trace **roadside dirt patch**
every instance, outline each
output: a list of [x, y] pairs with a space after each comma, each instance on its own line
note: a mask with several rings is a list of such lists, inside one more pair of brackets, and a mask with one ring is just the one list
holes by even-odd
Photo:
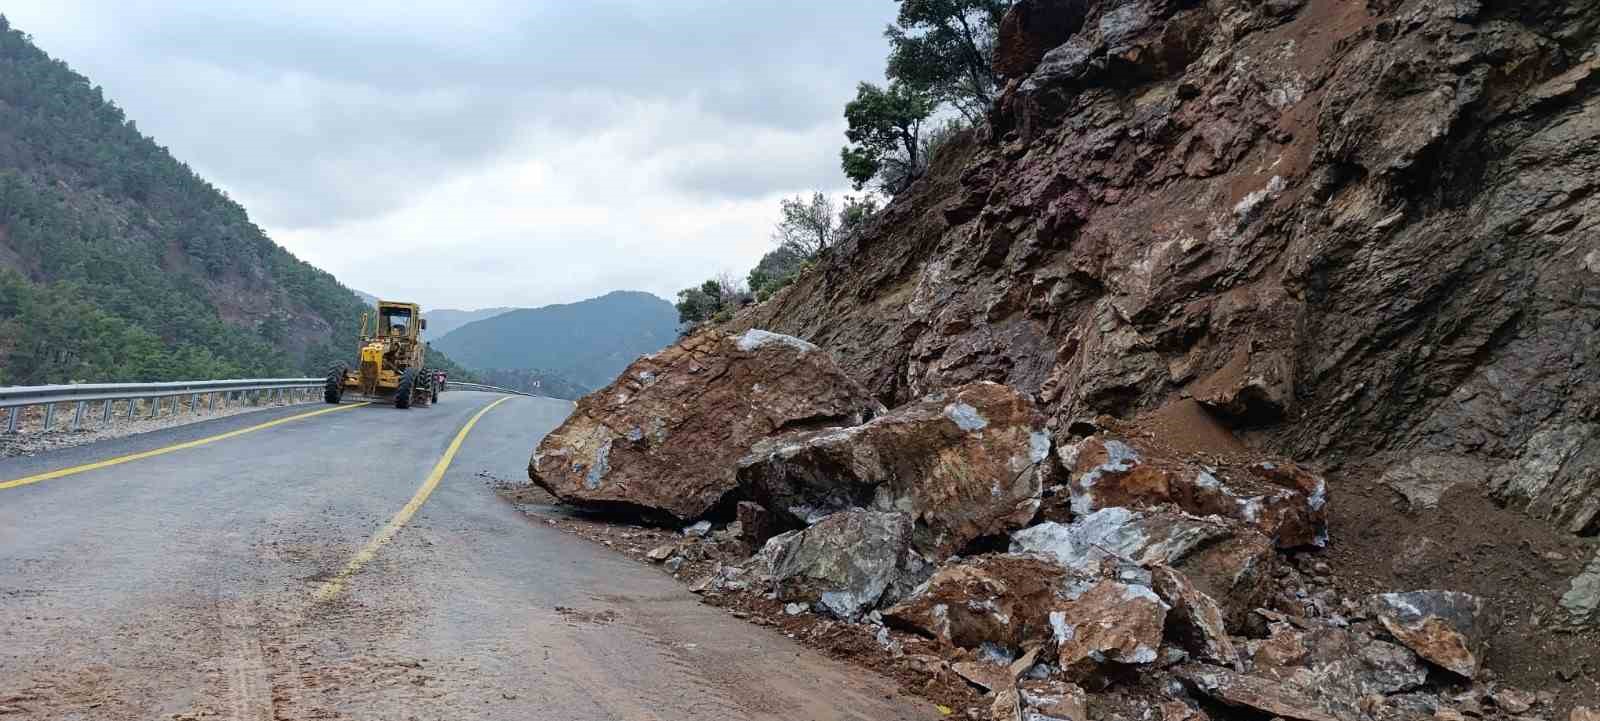
[[[754, 593], [707, 592], [699, 596], [703, 604], [725, 610], [733, 617], [768, 628], [836, 658], [871, 670], [893, 679], [905, 689], [953, 712], [983, 705], [980, 694], [952, 670], [932, 641], [912, 634], [869, 625], [844, 623], [807, 612], [790, 615], [782, 602]], [[659, 527], [638, 525], [603, 516], [578, 514], [558, 506], [552, 495], [532, 485], [498, 480], [482, 476], [502, 497], [531, 517], [561, 530], [615, 550], [643, 564], [653, 566], [685, 583], [709, 574], [719, 561], [744, 559], [707, 557], [686, 562], [674, 572], [648, 558], [651, 550], [686, 539], [680, 531]], [[556, 613], [575, 623], [608, 623], [615, 617], [599, 620], [583, 610], [558, 607]], [[739, 548], [746, 555], [756, 549]]]
[[1499, 625], [1484, 663], [1502, 682], [1521, 689], [1549, 691], [1557, 695], [1558, 718], [1565, 718], [1572, 705], [1593, 704], [1600, 696], [1600, 631], [1576, 631], [1563, 626], [1559, 598], [1597, 549], [1595, 541], [1565, 534], [1519, 512], [1496, 505], [1482, 489], [1463, 484], [1446, 492], [1437, 508], [1412, 514], [1393, 491], [1375, 481], [1379, 474], [1371, 469], [1352, 469], [1330, 477], [1332, 544], [1322, 556], [1335, 569], [1334, 586], [1353, 596], [1395, 590], [1443, 589], [1479, 595], [1497, 616]]

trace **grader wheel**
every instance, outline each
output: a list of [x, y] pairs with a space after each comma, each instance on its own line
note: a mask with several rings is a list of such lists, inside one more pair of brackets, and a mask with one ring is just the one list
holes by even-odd
[[336, 363], [331, 365], [325, 380], [324, 399], [326, 403], [338, 405], [341, 401], [344, 388], [343, 384], [347, 371], [343, 363]]

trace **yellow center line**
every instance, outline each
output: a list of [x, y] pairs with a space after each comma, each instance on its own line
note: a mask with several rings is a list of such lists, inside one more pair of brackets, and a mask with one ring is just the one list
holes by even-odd
[[378, 551], [392, 539], [429, 498], [441, 481], [467, 435], [481, 418], [496, 406], [512, 398], [508, 396], [494, 401], [476, 413], [460, 430], [430, 473], [407, 504], [375, 535], [368, 541], [334, 577], [324, 583], [315, 594], [315, 599], [318, 603], [329, 601], [341, 592], [346, 582], [374, 558]]
[[295, 421], [338, 411], [369, 405], [368, 401], [334, 407], [287, 417], [249, 427], [152, 450], [132, 454], [12, 480], [0, 482], [0, 491], [131, 462], [186, 449], [193, 448], [228, 439]]

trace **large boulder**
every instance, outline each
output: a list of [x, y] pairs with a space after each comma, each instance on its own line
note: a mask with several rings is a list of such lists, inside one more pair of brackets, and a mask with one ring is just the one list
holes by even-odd
[[1127, 560], [1140, 565], [1176, 564], [1198, 549], [1233, 535], [1230, 526], [1219, 521], [1172, 512], [1142, 512], [1121, 508], [1107, 508], [1081, 518], [1070, 524], [1047, 522], [1018, 531], [1012, 535], [1011, 551], [1018, 553], [1042, 553], [1071, 569], [1085, 573], [1098, 573], [1107, 561]]
[[1380, 623], [1398, 640], [1428, 661], [1468, 679], [1473, 679], [1477, 675], [1487, 640], [1488, 625], [1481, 599], [1467, 593], [1433, 590], [1399, 593], [1384, 593], [1372, 597], [1371, 605]]
[[1086, 678], [1098, 672], [1106, 664], [1129, 665], [1147, 665], [1156, 662], [1169, 607], [1147, 586], [1110, 580], [1102, 580], [1070, 593], [1068, 599], [1054, 605], [1049, 614], [1060, 667], [1072, 678]]
[[1150, 444], [1104, 436], [1095, 436], [1078, 443], [1070, 476], [1071, 506], [1075, 513], [1086, 514], [1109, 507], [1145, 508], [1172, 503], [1191, 513], [1231, 518], [1253, 526], [1283, 548], [1325, 545], [1327, 537], [1327, 488], [1322, 478], [1290, 463], [1213, 464], [1205, 467], [1186, 457]]
[[916, 520], [914, 546], [930, 557], [945, 558], [980, 537], [1001, 536], [1026, 524], [1038, 510], [1042, 488], [1055, 466], [1043, 419], [1029, 398], [1005, 386], [989, 382], [980, 382], [929, 396], [859, 426], [787, 434], [760, 441], [739, 464], [738, 477], [747, 494], [798, 526], [852, 506], [905, 512]]
[[1014, 651], [1033, 641], [1041, 642], [1051, 637], [1048, 613], [1050, 605], [1060, 599], [1070, 582], [1085, 578], [1042, 556], [1025, 554], [1002, 554], [976, 557], [942, 567], [907, 598], [884, 612], [885, 623], [960, 647], [976, 649], [991, 643]]
[[636, 360], [615, 383], [580, 400], [570, 417], [542, 441], [529, 462], [530, 479], [566, 503], [596, 509], [618, 509], [689, 520], [707, 513], [737, 487], [735, 469], [738, 458], [757, 441], [780, 431], [861, 423], [884, 410], [862, 387], [844, 374], [828, 354], [801, 339], [752, 329], [738, 336], [715, 331], [694, 335], [662, 351]]
[[1254, 642], [1249, 673], [1196, 663], [1175, 669], [1178, 676], [1197, 690], [1225, 704], [1252, 708], [1260, 712], [1305, 721], [1356, 721], [1371, 717], [1360, 708], [1365, 699], [1386, 697], [1419, 689], [1429, 680], [1426, 665], [1409, 649], [1346, 629], [1336, 628], [1295, 629], [1279, 628], [1270, 639]]
[[1165, 565], [1182, 571], [1188, 581], [1218, 605], [1226, 628], [1236, 633], [1249, 626], [1252, 610], [1268, 602], [1278, 559], [1269, 539], [1241, 523], [1217, 517], [1196, 517], [1167, 507], [1138, 511], [1115, 507], [1097, 511], [1067, 524], [1045, 522], [1012, 534], [1012, 553], [1040, 553], [1077, 572], [1094, 574], [1127, 562], [1150, 568]]
[[1153, 571], [1153, 588], [1170, 609], [1167, 617], [1169, 634], [1188, 651], [1199, 659], [1218, 664], [1231, 665], [1243, 671], [1243, 664], [1229, 633], [1224, 616], [1216, 601], [1193, 584], [1184, 573], [1167, 566], [1157, 566]]
[[904, 514], [856, 510], [837, 513], [804, 530], [785, 533], [771, 538], [752, 562], [771, 583], [780, 601], [814, 604], [840, 618], [855, 620], [881, 605], [894, 602], [927, 577], [928, 567], [910, 548], [911, 520]]

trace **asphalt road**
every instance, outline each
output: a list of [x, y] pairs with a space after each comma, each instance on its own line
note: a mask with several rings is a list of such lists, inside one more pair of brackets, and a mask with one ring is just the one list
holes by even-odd
[[[435, 490], [386, 544], [373, 541], [415, 496], [465, 423], [499, 396], [453, 391], [437, 407], [400, 411], [382, 405], [349, 408], [127, 463], [0, 490], [0, 718], [53, 719], [450, 719], [678, 721], [748, 719], [886, 720], [936, 717], [928, 705], [899, 696], [892, 682], [826, 658], [772, 632], [702, 606], [670, 577], [528, 518], [497, 497], [484, 477], [523, 478], [528, 452], [572, 407], [567, 401], [516, 397], [490, 410], [466, 437]], [[0, 459], [0, 482], [190, 441], [318, 409], [306, 406], [248, 414], [24, 458]]]

